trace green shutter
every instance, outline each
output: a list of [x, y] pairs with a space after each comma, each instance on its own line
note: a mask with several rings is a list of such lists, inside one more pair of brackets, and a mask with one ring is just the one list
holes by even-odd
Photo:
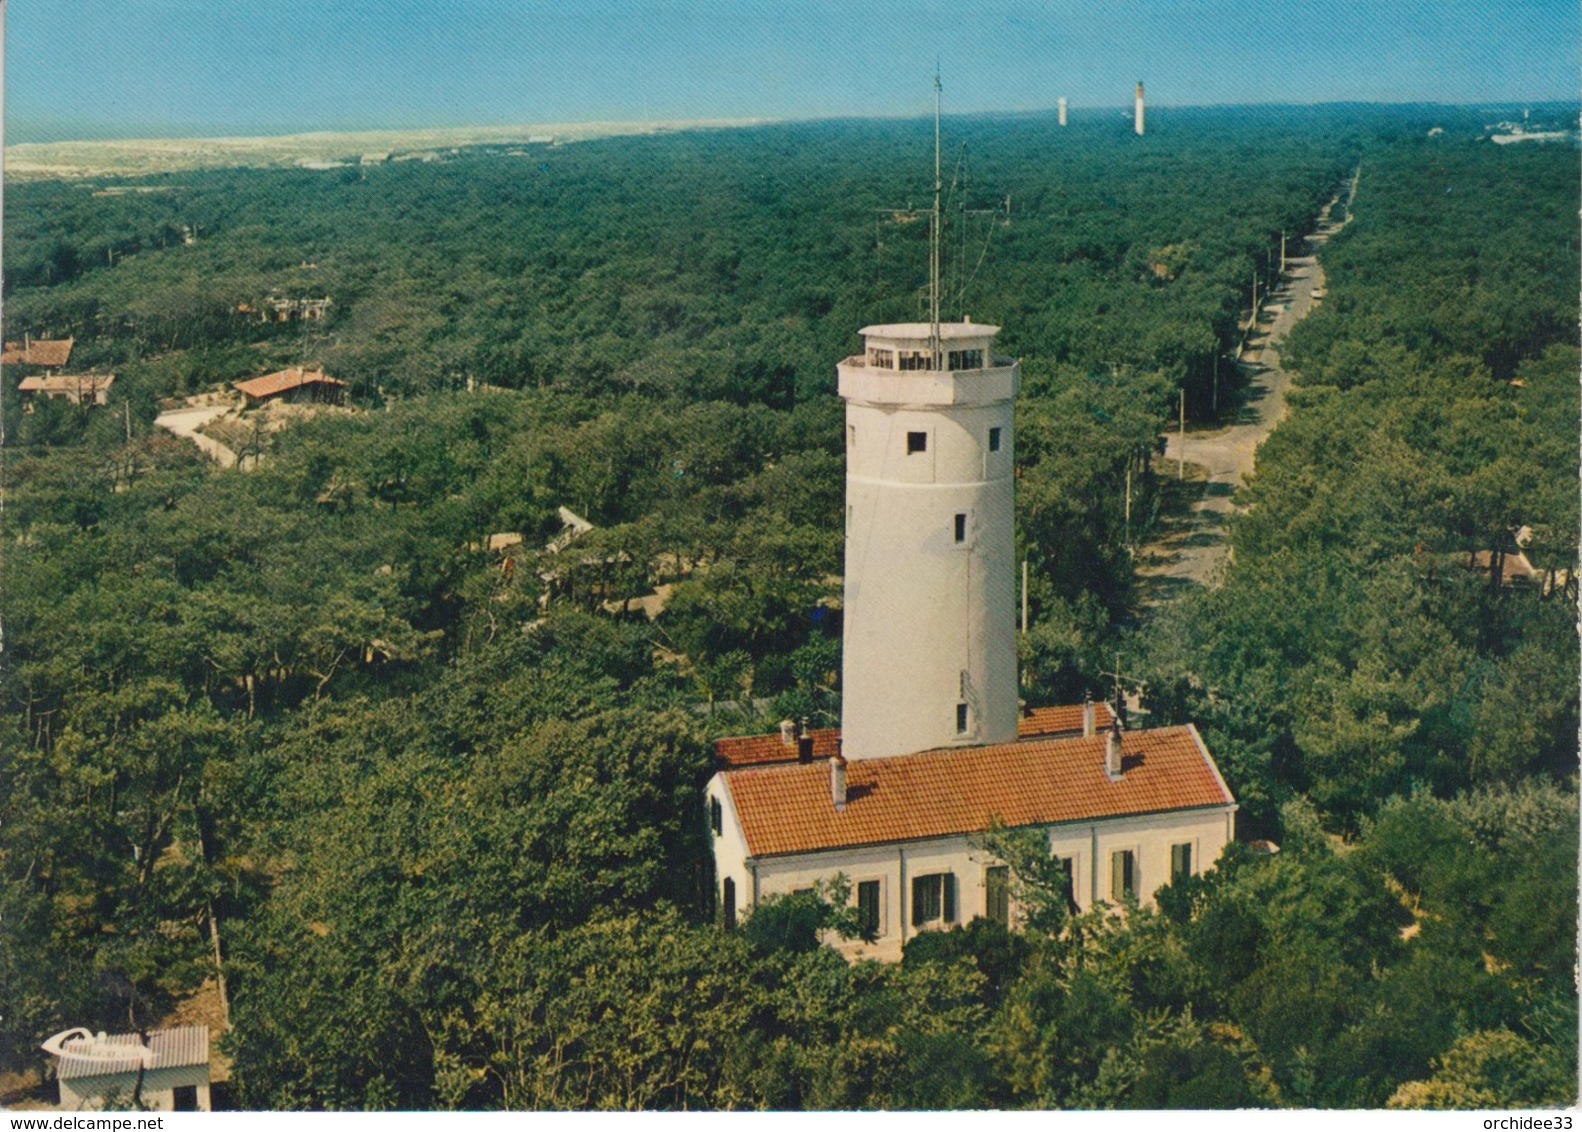
[[1008, 866], [989, 866], [985, 875], [986, 905], [985, 912], [986, 917], [1009, 927], [1009, 895]]
[[945, 873], [942, 877], [943, 899], [943, 918], [946, 923], [955, 923], [957, 918], [956, 913], [956, 885], [953, 873]]

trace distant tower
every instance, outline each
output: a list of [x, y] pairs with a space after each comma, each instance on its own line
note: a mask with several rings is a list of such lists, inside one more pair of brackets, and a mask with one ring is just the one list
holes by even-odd
[[1068, 123], [1068, 99], [1061, 96], [1058, 100], [1058, 122], [1060, 127], [1066, 127]]
[[910, 753], [935, 747], [1015, 741], [1017, 733], [1018, 685], [1015, 639], [1013, 476], [1013, 403], [1021, 380], [1018, 360], [993, 356], [995, 327], [965, 322], [937, 324], [911, 323], [863, 327], [865, 350], [838, 365], [839, 392], [846, 402], [847, 448], [842, 737], [845, 757], [859, 759]]
[[1135, 120], [1134, 127], [1136, 135], [1143, 136], [1145, 132], [1144, 84], [1139, 80], [1136, 87], [1135, 98]]

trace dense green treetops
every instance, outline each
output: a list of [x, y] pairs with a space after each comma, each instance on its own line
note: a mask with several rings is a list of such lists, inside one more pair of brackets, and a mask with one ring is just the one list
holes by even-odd
[[[983, 922], [910, 940], [902, 963], [849, 965], [820, 941], [854, 929], [841, 885], [767, 903], [736, 932], [716, 925], [708, 837], [698, 801], [715, 735], [765, 729], [785, 715], [838, 719], [843, 452], [833, 369], [864, 324], [918, 317], [927, 261], [924, 225], [895, 210], [922, 203], [928, 149], [917, 123], [829, 123], [579, 144], [517, 157], [493, 150], [337, 173], [227, 170], [148, 180], [155, 192], [96, 197], [93, 184], [8, 185], [5, 335], [76, 335], [75, 365], [118, 372], [109, 408], [23, 407], [6, 373], [0, 717], [0, 1069], [38, 1065], [37, 1040], [67, 1026], [152, 1026], [222, 966], [232, 1006], [233, 1097], [244, 1106], [292, 1108], [566, 1108], [1499, 1106], [1575, 1101], [1577, 391], [1574, 151], [1473, 142], [1470, 117], [1432, 140], [1410, 110], [1192, 115], [1144, 141], [1034, 116], [950, 122], [947, 310], [1005, 326], [998, 347], [1025, 360], [1018, 420], [1018, 548], [1032, 575], [1022, 694], [1036, 704], [1079, 697], [1123, 649], [1148, 682], [1151, 719], [1197, 721], [1241, 803], [1241, 838], [1212, 871], [1161, 891], [1157, 907], [1070, 915], [1056, 874], [1010, 830], [986, 834], [985, 848], [1012, 863], [1025, 932]], [[1122, 502], [1131, 475], [1133, 544], [1147, 539], [1161, 501], [1150, 460], [1178, 393], [1206, 417], [1215, 353], [1233, 346], [1250, 287], [1282, 232], [1300, 234], [1360, 161], [1355, 219], [1324, 253], [1330, 295], [1286, 346], [1300, 377], [1291, 415], [1260, 452], [1224, 584], [1140, 617]], [[306, 361], [350, 382], [357, 412], [325, 412], [248, 440], [257, 467], [223, 472], [151, 423], [162, 399]], [[334, 297], [323, 323], [264, 324], [235, 310], [273, 294]], [[1535, 581], [1505, 584], [1521, 527]], [[554, 551], [564, 506], [596, 528]], [[634, 600], [667, 596], [651, 621]]]

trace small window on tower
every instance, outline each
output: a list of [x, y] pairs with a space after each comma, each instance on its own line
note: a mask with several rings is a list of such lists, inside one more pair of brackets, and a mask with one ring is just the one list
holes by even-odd
[[954, 542], [960, 545], [966, 541], [967, 529], [967, 515], [964, 513], [957, 513], [954, 517]]
[[856, 442], [856, 430], [855, 425], [848, 425], [848, 446], [854, 447]]
[[988, 447], [990, 452], [998, 452], [1001, 447], [1001, 427], [990, 427], [988, 437]]
[[717, 837], [722, 835], [722, 808], [719, 799], [712, 796], [709, 801], [710, 824], [713, 834]]
[[966, 734], [968, 730], [968, 704], [959, 702], [956, 706], [956, 730], [958, 734]]
[[909, 431], [907, 434], [906, 449], [908, 455], [926, 452], [928, 438], [926, 432], [918, 431]]

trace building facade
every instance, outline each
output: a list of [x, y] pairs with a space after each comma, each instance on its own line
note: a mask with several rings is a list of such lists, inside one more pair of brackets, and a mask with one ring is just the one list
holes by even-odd
[[896, 960], [911, 936], [984, 916], [1012, 925], [1017, 919], [1008, 867], [986, 848], [984, 833], [996, 828], [1035, 829], [1064, 867], [1072, 910], [1149, 901], [1161, 886], [1210, 866], [1233, 835], [1236, 803], [1195, 727], [1128, 732], [1108, 709], [1094, 704], [1026, 711], [1019, 707], [1014, 588], [1014, 401], [1020, 385], [1020, 362], [994, 354], [995, 327], [964, 321], [878, 325], [862, 329], [863, 350], [838, 364], [839, 391], [846, 404], [847, 454], [841, 728], [816, 730], [786, 720], [779, 734], [725, 739], [715, 744], [718, 770], [705, 789], [721, 922], [732, 927], [764, 900], [844, 877], [869, 939], [836, 942], [848, 956]]

